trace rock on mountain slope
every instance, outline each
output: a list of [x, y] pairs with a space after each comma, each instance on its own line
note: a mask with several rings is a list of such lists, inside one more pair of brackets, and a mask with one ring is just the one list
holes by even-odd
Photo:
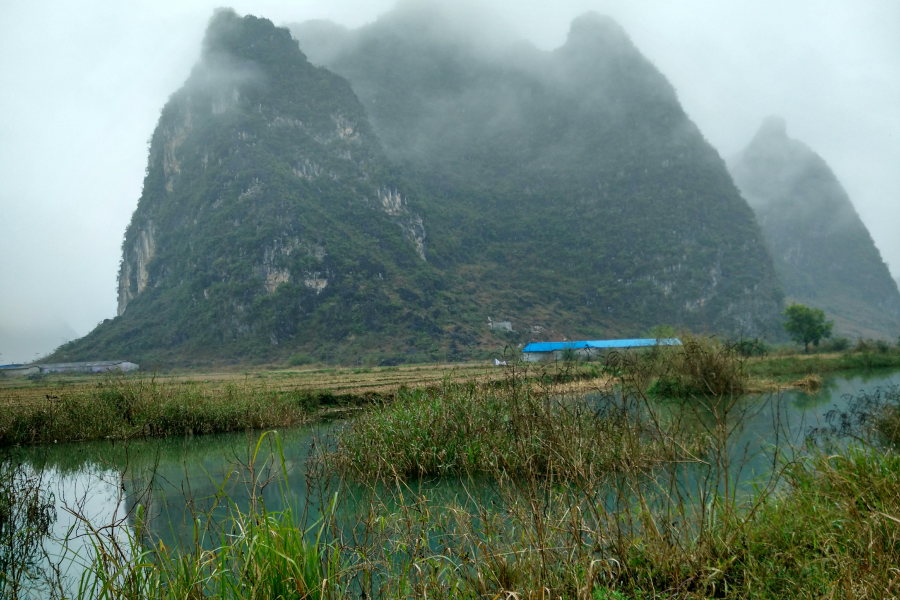
[[774, 117], [765, 121], [753, 140], [730, 166], [734, 179], [755, 211], [788, 299], [823, 309], [835, 322], [835, 335], [854, 337], [879, 337], [894, 340], [900, 332], [900, 293], [868, 231], [860, 219], [842, 186], [824, 160], [804, 144], [788, 137], [784, 121]]
[[590, 13], [574, 20], [565, 45], [549, 53], [490, 31], [491, 38], [432, 4], [406, 4], [371, 24], [353, 31], [320, 20], [292, 26], [292, 32], [313, 62], [324, 65], [347, 78], [366, 108], [390, 158], [440, 199], [427, 213], [435, 227], [429, 239], [436, 266], [466, 271], [489, 314], [505, 314], [520, 323], [558, 326], [565, 320], [568, 331], [585, 335], [636, 333], [658, 323], [670, 323], [700, 331], [779, 335], [782, 293], [753, 214], [733, 184], [724, 163], [683, 111], [672, 87], [613, 20]]
[[[396, 362], [474, 356], [498, 345], [551, 337], [634, 335], [662, 322], [702, 330], [753, 335], [780, 330], [781, 291], [752, 212], [735, 189], [722, 161], [682, 111], [673, 89], [613, 22], [593, 15], [575, 20], [567, 44], [550, 54], [521, 44], [484, 44], [435, 12], [411, 6], [355, 33], [319, 23], [296, 32], [314, 29], [320, 44], [309, 50], [351, 81], [307, 61], [288, 31], [261, 19], [220, 10], [211, 20], [200, 61], [185, 84], [166, 104], [152, 138], [144, 190], [125, 236], [119, 283], [119, 314], [82, 339], [60, 348], [54, 358], [68, 360], [125, 356], [147, 365], [229, 361], [315, 360]], [[489, 319], [511, 320], [513, 332], [489, 327]]]
[[127, 355], [148, 362], [192, 362], [205, 359], [273, 360], [303, 349], [361, 344], [372, 350], [382, 342], [367, 337], [436, 330], [425, 314], [421, 294], [439, 293], [443, 282], [426, 260], [427, 226], [408, 189], [390, 170], [364, 111], [345, 80], [306, 61], [289, 32], [264, 20], [223, 10], [213, 16], [204, 39], [202, 57], [185, 84], [166, 104], [152, 138], [143, 192], [124, 239], [119, 281], [119, 314], [82, 339], [60, 348], [55, 357], [69, 359]]

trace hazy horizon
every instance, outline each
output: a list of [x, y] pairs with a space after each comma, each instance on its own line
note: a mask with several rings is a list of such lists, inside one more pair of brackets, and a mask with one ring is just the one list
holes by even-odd
[[[125, 6], [103, 0], [77, 6], [48, 1], [9, 7], [0, 30], [0, 203], [0, 250], [4, 258], [0, 275], [0, 363], [28, 361], [58, 345], [67, 335], [86, 335], [99, 321], [116, 315], [116, 281], [123, 233], [139, 198], [147, 157], [147, 144], [166, 99], [181, 86], [199, 56], [201, 36], [217, 2], [140, 2]], [[618, 20], [637, 46], [673, 84], [687, 113], [726, 161], [748, 144], [767, 115], [784, 117], [789, 136], [802, 141], [826, 160], [844, 186], [895, 277], [900, 277], [900, 238], [894, 231], [900, 212], [900, 170], [900, 104], [900, 41], [893, 30], [900, 21], [900, 5], [887, 2], [836, 3], [798, 2], [786, 7], [774, 2], [719, 3], [699, 0], [674, 6], [661, 2], [592, 1], [520, 2], [497, 0], [479, 5], [508, 23], [515, 34], [546, 50], [562, 45], [572, 19], [590, 9]], [[237, 13], [265, 17], [280, 25], [324, 18], [355, 29], [394, 7], [394, 2], [333, 1], [296, 5], [279, 2], [231, 2]]]

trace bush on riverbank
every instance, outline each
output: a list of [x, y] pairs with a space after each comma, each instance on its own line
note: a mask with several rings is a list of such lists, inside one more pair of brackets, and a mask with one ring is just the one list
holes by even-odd
[[649, 391], [652, 396], [674, 398], [686, 398], [702, 396], [736, 396], [744, 393], [748, 383], [744, 347], [740, 344], [723, 343], [713, 338], [685, 337], [681, 346], [659, 348], [656, 352], [645, 357], [619, 356], [615, 362], [619, 365], [625, 365], [632, 371], [640, 371], [642, 378], [652, 380]]

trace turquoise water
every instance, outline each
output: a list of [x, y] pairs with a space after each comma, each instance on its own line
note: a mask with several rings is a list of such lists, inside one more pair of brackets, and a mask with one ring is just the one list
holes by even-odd
[[[99, 442], [62, 444], [21, 450], [21, 456], [36, 469], [44, 469], [45, 485], [54, 494], [57, 510], [54, 537], [67, 540], [68, 551], [61, 555], [61, 546], [50, 543], [49, 548], [72, 583], [81, 575], [80, 565], [89, 552], [83, 534], [89, 522], [94, 527], [117, 525], [120, 535], [134, 526], [134, 511], [138, 503], [147, 509], [149, 531], [170, 545], [179, 543], [199, 518], [224, 514], [223, 493], [242, 509], [248, 506], [253, 495], [271, 510], [279, 510], [286, 498], [315, 521], [320, 508], [312, 499], [329, 495], [311, 487], [327, 481], [310, 475], [310, 458], [343, 423], [336, 421], [278, 431], [278, 443], [270, 433], [261, 440], [262, 431], [172, 439], [137, 440], [127, 443]], [[749, 409], [735, 425], [732, 450], [741, 467], [734, 475], [743, 482], [763, 481], [771, 473], [777, 450], [802, 444], [810, 429], [823, 426], [828, 410], [846, 408], [849, 396], [900, 383], [900, 372], [862, 374], [826, 379], [821, 389], [811, 394], [793, 390], [773, 397], [747, 398], [740, 408]], [[473, 491], [456, 479], [415, 482], [437, 494], [460, 498]], [[708, 422], [708, 416], [699, 411], [692, 416], [699, 428]], [[287, 495], [280, 476], [282, 469], [287, 473]], [[488, 485], [476, 493], [491, 494]]]

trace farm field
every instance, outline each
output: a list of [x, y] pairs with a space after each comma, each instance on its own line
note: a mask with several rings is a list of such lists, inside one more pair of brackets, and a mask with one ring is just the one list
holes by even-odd
[[[329, 392], [336, 396], [352, 395], [357, 396], [392, 393], [402, 387], [417, 388], [436, 384], [447, 378], [453, 381], [500, 378], [504, 371], [484, 362], [473, 363], [444, 363], [395, 367], [291, 369], [248, 371], [176, 372], [157, 374], [143, 372], [132, 377], [151, 378], [163, 385], [176, 386], [180, 384], [201, 385], [207, 393], [214, 394], [236, 384], [261, 387], [280, 392]], [[95, 387], [106, 378], [102, 375], [68, 375], [49, 376], [36, 380], [21, 378], [0, 378], [0, 405], [46, 401], [47, 397], [57, 395], [61, 392], [74, 393]]]

